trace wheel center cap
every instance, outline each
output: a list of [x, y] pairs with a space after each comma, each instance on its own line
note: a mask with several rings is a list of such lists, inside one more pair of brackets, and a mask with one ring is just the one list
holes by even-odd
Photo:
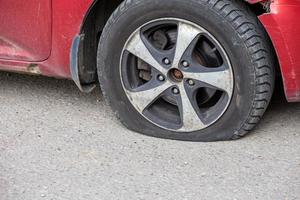
[[173, 81], [177, 82], [181, 82], [183, 80], [184, 76], [182, 72], [178, 69], [173, 68], [173, 70], [172, 68], [169, 72], [169, 78]]

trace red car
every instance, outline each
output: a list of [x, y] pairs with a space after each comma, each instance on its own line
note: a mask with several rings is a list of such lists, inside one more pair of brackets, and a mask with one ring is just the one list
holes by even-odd
[[237, 139], [249, 132], [261, 119], [271, 99], [276, 75], [282, 77], [287, 100], [291, 102], [300, 101], [300, 27], [298, 21], [300, 17], [300, 0], [124, 0], [17, 0], [2, 0], [0, 6], [0, 70], [37, 74], [61, 78], [73, 79], [82, 92], [91, 92], [99, 81], [104, 95], [120, 120], [130, 129], [147, 135], [172, 139], [196, 141], [211, 141]]

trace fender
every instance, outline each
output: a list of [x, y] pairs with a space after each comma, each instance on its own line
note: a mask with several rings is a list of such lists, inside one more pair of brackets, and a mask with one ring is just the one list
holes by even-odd
[[259, 18], [262, 23], [267, 31], [272, 41], [276, 51], [280, 66], [284, 85], [285, 93], [286, 97], [289, 102], [300, 102], [300, 58], [299, 53], [300, 45], [300, 41], [299, 37], [295, 37], [300, 34], [299, 18], [300, 0], [276, 0], [271, 3], [270, 8], [270, 12], [262, 15]]

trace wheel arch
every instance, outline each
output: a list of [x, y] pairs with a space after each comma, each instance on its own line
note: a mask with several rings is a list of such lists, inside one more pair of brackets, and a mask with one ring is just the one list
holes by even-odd
[[96, 83], [98, 82], [96, 65], [97, 61], [97, 49], [100, 36], [103, 29], [107, 21], [114, 10], [118, 7], [122, 0], [94, 0], [84, 17], [80, 29], [80, 31], [73, 40], [71, 52], [71, 72], [72, 78], [81, 91], [86, 92], [90, 92], [94, 88]]

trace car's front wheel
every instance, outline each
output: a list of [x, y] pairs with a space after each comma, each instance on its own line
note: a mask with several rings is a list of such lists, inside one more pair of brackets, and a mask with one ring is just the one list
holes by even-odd
[[274, 74], [271, 50], [265, 34], [256, 17], [248, 11], [240, 2], [224, 0], [213, 1], [189, 0], [132, 0], [123, 2], [108, 21], [101, 38], [98, 51], [98, 64], [100, 84], [106, 98], [121, 120], [128, 128], [148, 135], [165, 138], [198, 141], [209, 141], [235, 139], [250, 131], [261, 118], [271, 98], [274, 82]]

